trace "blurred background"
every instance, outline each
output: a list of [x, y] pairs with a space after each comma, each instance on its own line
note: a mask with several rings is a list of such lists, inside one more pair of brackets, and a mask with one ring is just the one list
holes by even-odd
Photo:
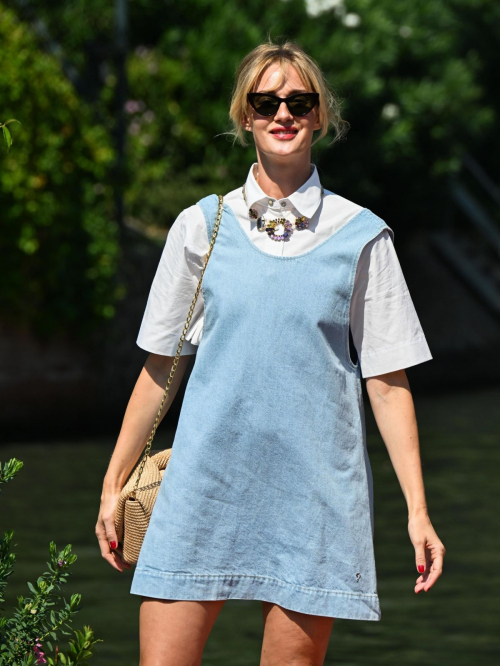
[[[352, 126], [345, 141], [329, 146], [330, 136], [313, 146], [312, 157], [325, 187], [376, 212], [395, 232], [395, 248], [434, 359], [406, 370], [416, 405], [429, 515], [447, 550], [444, 575], [427, 594], [414, 595], [415, 555], [408, 536], [406, 504], [368, 404], [366, 408], [368, 443], [375, 484], [376, 547], [382, 622], [336, 620], [326, 664], [436, 665], [497, 664], [500, 656], [498, 637], [498, 477], [500, 457], [500, 207], [499, 67], [500, 5], [490, 0], [247, 0], [245, 4], [231, 0], [0, 0], [0, 124], [11, 118], [12, 146], [0, 145], [0, 402], [1, 462], [17, 457], [25, 463], [20, 475], [1, 495], [1, 531], [15, 529], [17, 563], [6, 593], [6, 611], [44, 569], [50, 539], [61, 549], [70, 542], [78, 558], [64, 592], [83, 594], [75, 625], [89, 624], [101, 639], [92, 662], [99, 666], [137, 665], [139, 597], [129, 594], [131, 572], [118, 573], [102, 560], [94, 533], [102, 483], [132, 388], [148, 354], [135, 345], [150, 287], [170, 226], [181, 210], [210, 193], [225, 193], [242, 184], [255, 157], [254, 147], [231, 146], [228, 110], [235, 69], [244, 55], [267, 38], [296, 40], [315, 58], [344, 102], [343, 115]], [[227, 601], [207, 644], [204, 664], [250, 665], [259, 663], [262, 625], [260, 602]], [[157, 449], [171, 446], [184, 389], [180, 390], [154, 441]]]

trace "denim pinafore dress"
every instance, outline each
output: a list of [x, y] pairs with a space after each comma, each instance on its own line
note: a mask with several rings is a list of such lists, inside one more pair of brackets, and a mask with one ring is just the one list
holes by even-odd
[[[130, 593], [154, 598], [192, 600], [251, 599], [268, 601], [302, 613], [358, 620], [381, 620], [373, 544], [373, 485], [367, 449], [359, 360], [353, 363], [349, 350], [349, 320], [351, 299], [358, 260], [365, 244], [389, 226], [366, 207], [320, 244], [299, 256], [275, 256], [258, 249], [241, 226], [230, 206], [225, 203], [219, 231], [202, 283], [204, 302], [204, 332], [186, 388], [171, 454], [134, 573]], [[215, 193], [198, 201], [206, 219], [208, 238], [212, 236], [218, 203]]]

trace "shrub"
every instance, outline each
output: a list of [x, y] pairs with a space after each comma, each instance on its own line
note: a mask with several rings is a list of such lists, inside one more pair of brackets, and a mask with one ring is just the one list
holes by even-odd
[[[81, 594], [72, 594], [69, 603], [57, 593], [69, 575], [69, 567], [73, 565], [77, 558], [76, 554], [71, 552], [71, 543], [58, 553], [56, 545], [52, 540], [49, 547], [50, 560], [47, 564], [48, 570], [37, 579], [36, 584], [26, 583], [32, 595], [25, 597], [21, 595], [17, 597], [18, 604], [10, 618], [0, 613], [0, 666], [31, 666], [37, 664], [72, 666], [78, 664], [84, 666], [92, 656], [95, 643], [103, 641], [94, 638], [93, 630], [85, 625], [83, 631], [73, 630], [74, 637], [69, 639], [69, 649], [65, 652], [49, 640], [57, 641], [59, 632], [64, 635], [72, 635], [62, 627], [71, 628], [71, 623], [81, 601]], [[0, 604], [6, 603], [3, 592], [7, 584], [8, 577], [12, 574], [16, 557], [10, 549], [14, 531], [6, 531], [0, 543]], [[3, 485], [13, 480], [23, 466], [23, 462], [13, 458], [3, 465], [0, 461], [0, 493]]]

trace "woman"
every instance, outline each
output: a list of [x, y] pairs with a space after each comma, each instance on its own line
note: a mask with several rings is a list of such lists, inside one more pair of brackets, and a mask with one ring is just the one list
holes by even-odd
[[[202, 288], [163, 415], [175, 396], [191, 353], [197, 356], [187, 387], [170, 459], [135, 570], [130, 593], [142, 595], [140, 618], [141, 666], [199, 665], [207, 638], [226, 599], [261, 599], [264, 622], [261, 666], [284, 664], [323, 664], [334, 618], [380, 620], [373, 546], [373, 495], [371, 470], [366, 447], [361, 377], [365, 378], [370, 403], [408, 505], [408, 527], [418, 573], [414, 592], [429, 591], [441, 574], [445, 550], [428, 517], [421, 470], [415, 409], [404, 368], [432, 359], [395, 253], [392, 230], [376, 214], [322, 187], [315, 166], [310, 162], [313, 133], [318, 130], [320, 139], [332, 124], [340, 138], [347, 123], [340, 118], [338, 101], [315, 63], [295, 42], [261, 44], [244, 58], [237, 72], [230, 111], [235, 136], [244, 144], [243, 132], [252, 132], [258, 157], [244, 185], [226, 194], [217, 238], [203, 278]], [[120, 572], [126, 567], [116, 549], [114, 510], [119, 492], [136, 463], [150, 434], [212, 235], [219, 200], [211, 194], [180, 213], [171, 229], [152, 287], [137, 343], [150, 354], [134, 388], [104, 483], [97, 532], [103, 557]]]

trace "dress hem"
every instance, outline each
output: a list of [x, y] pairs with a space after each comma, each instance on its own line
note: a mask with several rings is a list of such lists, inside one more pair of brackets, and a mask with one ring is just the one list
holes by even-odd
[[130, 590], [131, 594], [163, 599], [184, 600], [218, 600], [239, 599], [268, 601], [297, 612], [346, 619], [379, 621], [381, 617], [378, 595], [301, 586], [268, 576], [229, 573], [211, 574], [160, 571], [142, 567], [136, 567]]

